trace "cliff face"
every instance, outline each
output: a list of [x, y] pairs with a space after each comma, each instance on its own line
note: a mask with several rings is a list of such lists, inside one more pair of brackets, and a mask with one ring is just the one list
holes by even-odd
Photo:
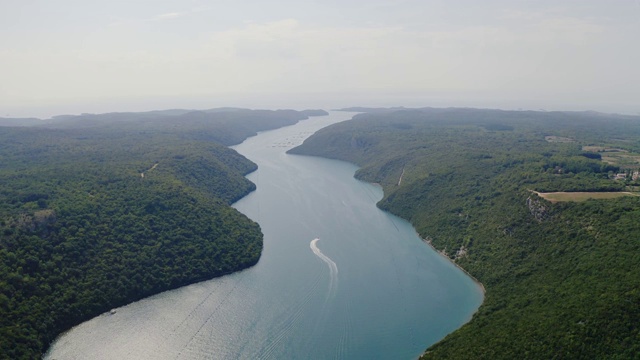
[[547, 219], [549, 213], [549, 209], [542, 203], [544, 202], [539, 199], [533, 199], [529, 196], [526, 201], [527, 206], [532, 216], [539, 222], [541, 222]]

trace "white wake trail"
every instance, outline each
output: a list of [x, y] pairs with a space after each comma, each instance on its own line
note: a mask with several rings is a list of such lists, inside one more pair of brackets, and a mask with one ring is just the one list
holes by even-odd
[[335, 262], [321, 252], [321, 250], [317, 247], [317, 243], [320, 239], [315, 237], [310, 243], [310, 247], [314, 254], [320, 258], [324, 262], [329, 266], [330, 274], [329, 295], [332, 296], [334, 295], [337, 287], [338, 273], [338, 268]]

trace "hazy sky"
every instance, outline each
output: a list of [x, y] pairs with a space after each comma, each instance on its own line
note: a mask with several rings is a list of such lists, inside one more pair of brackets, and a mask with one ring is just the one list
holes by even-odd
[[419, 0], [226, 1], [166, 0], [93, 1], [89, 0], [0, 0], [0, 116], [45, 116], [68, 113], [230, 106], [284, 108], [358, 106], [467, 106], [538, 109], [595, 110], [640, 114], [640, 0], [527, 1], [523, 0]]

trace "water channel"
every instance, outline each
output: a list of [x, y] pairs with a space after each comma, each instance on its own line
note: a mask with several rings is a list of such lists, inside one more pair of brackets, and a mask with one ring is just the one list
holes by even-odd
[[47, 354], [48, 359], [393, 359], [415, 359], [429, 346], [468, 321], [482, 301], [482, 293], [478, 286], [460, 270], [421, 241], [409, 223], [376, 208], [375, 204], [382, 196], [382, 190], [376, 185], [361, 182], [352, 178], [357, 167], [348, 163], [320, 158], [285, 154], [287, 150], [299, 144], [318, 129], [351, 118], [351, 113], [333, 112], [328, 116], [311, 118], [292, 126], [262, 133], [233, 148], [257, 164], [259, 169], [247, 177], [257, 185], [257, 190], [235, 204], [235, 208], [259, 223], [264, 234], [264, 250], [258, 265], [241, 272], [163, 293], [120, 308], [112, 315], [101, 315], [76, 327], [59, 338]]

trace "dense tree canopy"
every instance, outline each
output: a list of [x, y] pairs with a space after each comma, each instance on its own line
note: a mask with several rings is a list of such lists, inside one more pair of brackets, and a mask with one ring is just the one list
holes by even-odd
[[353, 162], [361, 166], [356, 175], [360, 179], [383, 184], [385, 195], [378, 206], [412, 222], [423, 238], [482, 282], [486, 289], [485, 301], [470, 322], [428, 350], [424, 359], [538, 359], [583, 358], [631, 359], [640, 354], [640, 291], [638, 285], [640, 278], [640, 197], [580, 202], [549, 203], [531, 191], [622, 191], [639, 185], [632, 179], [615, 180], [613, 174], [622, 171], [633, 172], [640, 165], [622, 166], [590, 152], [585, 156], [584, 146], [619, 149], [626, 158], [634, 158], [640, 150], [640, 118], [587, 112], [542, 112], [463, 109], [359, 109], [371, 112], [321, 130], [291, 152], [329, 157]]
[[224, 145], [236, 144], [259, 131], [291, 124], [307, 117], [305, 113], [293, 111], [255, 111], [236, 109], [219, 109], [206, 112], [169, 111], [161, 112], [68, 116], [42, 122], [25, 121], [31, 127], [0, 127], [0, 359], [37, 359], [57, 335], [75, 325], [110, 309], [159, 292], [245, 268], [258, 262], [262, 247], [262, 236], [258, 225], [228, 205], [254, 189], [254, 185], [243, 177], [257, 166]]

